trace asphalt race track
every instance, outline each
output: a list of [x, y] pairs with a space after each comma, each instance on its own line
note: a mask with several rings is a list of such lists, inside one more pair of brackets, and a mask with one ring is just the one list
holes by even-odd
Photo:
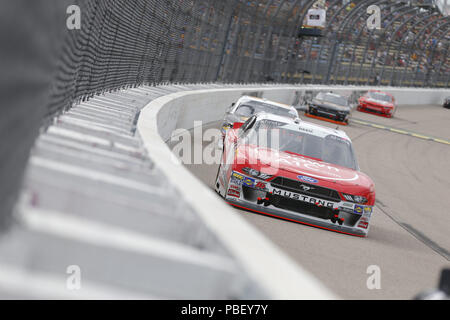
[[[353, 237], [230, 208], [230, 212], [242, 215], [293, 259], [313, 274], [339, 296], [345, 299], [410, 299], [420, 292], [437, 286], [440, 270], [450, 265], [450, 145], [445, 142], [450, 140], [450, 111], [437, 105], [424, 107], [408, 106], [399, 108], [393, 120], [354, 111], [353, 116], [355, 121], [343, 128], [353, 141], [361, 169], [373, 179], [376, 185], [377, 203], [371, 223], [369, 237], [364, 239]], [[188, 165], [189, 170], [212, 189], [218, 165]], [[367, 270], [371, 265], [379, 266], [381, 271], [381, 289], [369, 290], [367, 286], [368, 275]], [[301, 117], [306, 120], [335, 128], [335, 124]], [[441, 143], [429, 140], [430, 137], [440, 139]], [[220, 123], [212, 123], [208, 127], [219, 127]]]

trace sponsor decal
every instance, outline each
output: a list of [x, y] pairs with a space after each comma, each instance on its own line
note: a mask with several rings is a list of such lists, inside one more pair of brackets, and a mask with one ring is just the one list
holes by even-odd
[[368, 219], [367, 219], [363, 217], [360, 220], [359, 224], [358, 225], [359, 228], [368, 229], [369, 223]]
[[272, 192], [273, 195], [277, 195], [295, 200], [296, 200], [313, 204], [318, 205], [332, 209], [334, 208], [335, 204], [336, 203], [332, 202], [303, 195], [287, 191], [274, 188], [273, 187]]
[[361, 215], [364, 213], [364, 207], [359, 205], [355, 205], [354, 212], [355, 213]]
[[298, 175], [298, 179], [309, 183], [316, 184], [319, 182], [318, 180], [307, 176], [300, 175], [299, 177]]
[[304, 185], [300, 185], [300, 187], [302, 190], [307, 192], [308, 191], [315, 190], [315, 188], [308, 186]]
[[257, 177], [259, 176], [260, 172], [258, 170], [247, 168], [243, 168], [242, 170], [246, 173], [252, 176]]
[[353, 208], [339, 207], [339, 210], [345, 212], [354, 214], [352, 213], [354, 213], [354, 209]]
[[255, 188], [265, 190], [266, 188], [266, 184], [262, 182], [258, 182], [255, 184]]
[[243, 180], [244, 178], [244, 176], [238, 173], [235, 172], [234, 171], [232, 176], [235, 178], [239, 180]]
[[351, 208], [353, 211], [354, 207], [354, 204], [348, 203], [343, 203], [343, 205], [342, 203], [343, 207]]
[[234, 190], [233, 189], [229, 189], [227, 195], [228, 193], [228, 197], [229, 196], [240, 198], [240, 191]]
[[255, 185], [255, 179], [249, 178], [244, 178], [243, 182], [241, 183], [245, 186], [253, 188]]
[[299, 126], [299, 130], [302, 131], [309, 133], [313, 133], [313, 130], [311, 129], [300, 127]]
[[370, 217], [372, 217], [373, 208], [371, 207], [365, 207], [364, 209], [364, 213], [362, 217], [364, 219], [368, 221], [370, 220]]
[[229, 181], [233, 184], [240, 186], [242, 185], [244, 178], [243, 176], [235, 172], [234, 171], [231, 177], [231, 181]]
[[230, 183], [229, 189], [235, 190], [240, 192], [240, 187], [239, 185], [231, 184]]

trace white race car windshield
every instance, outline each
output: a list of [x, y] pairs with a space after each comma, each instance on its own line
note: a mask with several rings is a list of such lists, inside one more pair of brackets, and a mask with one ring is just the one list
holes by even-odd
[[252, 101], [244, 103], [238, 107], [235, 113], [237, 116], [244, 117], [248, 118], [258, 113], [263, 112], [269, 113], [294, 119], [298, 117], [298, 113], [293, 110], [287, 109], [289, 108], [284, 108], [269, 104], [258, 102], [250, 102]]
[[248, 134], [246, 143], [254, 145], [264, 148], [268, 148], [282, 152], [294, 153], [316, 159], [328, 163], [337, 165], [355, 170], [358, 168], [351, 142], [338, 136], [331, 134], [325, 134], [302, 128], [297, 126], [269, 120], [260, 120]]

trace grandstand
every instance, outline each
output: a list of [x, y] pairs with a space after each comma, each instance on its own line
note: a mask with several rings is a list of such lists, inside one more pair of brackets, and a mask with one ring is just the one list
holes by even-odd
[[[235, 12], [237, 16], [234, 23], [243, 22], [246, 32], [237, 36], [237, 41], [231, 36], [227, 59], [237, 61], [236, 68], [221, 75], [221, 80], [228, 82], [240, 80], [251, 81], [265, 81], [264, 77], [281, 82], [297, 83], [372, 84], [376, 82], [386, 85], [447, 87], [448, 83], [449, 59], [447, 52], [449, 38], [448, 29], [448, 17], [444, 16], [435, 6], [426, 5], [422, 2], [392, 1], [338, 1], [326, 1], [328, 19], [324, 38], [296, 38], [295, 28], [303, 23], [307, 11], [313, 6], [314, 1], [264, 1], [240, 3]], [[368, 4], [377, 4], [382, 10], [382, 30], [368, 31], [366, 24], [367, 16], [366, 9]], [[256, 27], [256, 21], [265, 21], [265, 25]], [[240, 65], [248, 65], [248, 69], [241, 69]], [[261, 66], [264, 72], [254, 66]]]

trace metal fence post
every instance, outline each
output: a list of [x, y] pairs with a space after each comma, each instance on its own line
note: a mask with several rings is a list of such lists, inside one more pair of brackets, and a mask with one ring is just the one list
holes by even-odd
[[[277, 44], [274, 51], [273, 57], [269, 61], [269, 65], [268, 69], [273, 73], [274, 71], [273, 72], [272, 62], [276, 61], [279, 55], [282, 38], [283, 36], [286, 32], [288, 28], [288, 22], [294, 10], [299, 4], [301, 0], [296, 0], [289, 8], [288, 12], [290, 13], [285, 22], [283, 25], [283, 27], [279, 29], [278, 39]], [[277, 72], [276, 79], [277, 81], [281, 81], [281, 64], [279, 63], [278, 65], [279, 67]], [[275, 75], [276, 74], [272, 74], [274, 79], [275, 81]], [[281, 61], [283, 59], [282, 55], [281, 57]]]
[[[306, 16], [309, 9], [314, 5], [315, 1], [305, 1], [305, 4], [300, 7], [299, 15], [299, 19], [298, 19], [296, 24], [292, 28], [289, 34], [288, 42], [286, 46], [286, 62], [284, 70], [284, 75], [283, 79], [287, 79], [288, 72], [293, 55], [296, 62], [298, 54], [295, 48], [292, 44], [294, 44], [298, 41], [297, 34], [298, 27], [302, 24]], [[291, 51], [289, 55], [289, 48], [291, 48]], [[293, 54], [294, 52], [295, 50], [295, 54]]]
[[237, 5], [239, 0], [234, 0], [231, 6], [230, 7], [229, 17], [227, 27], [223, 41], [223, 43], [220, 56], [219, 63], [216, 74], [215, 81], [224, 80], [223, 73], [224, 68], [225, 64], [225, 58], [226, 54], [227, 46], [230, 40], [230, 37], [233, 24], [234, 14], [235, 8]]
[[[335, 20], [343, 9], [347, 8], [350, 4], [349, 2], [347, 5], [339, 7], [333, 15], [329, 21], [327, 21], [327, 25], [324, 31], [324, 37], [320, 40], [319, 45], [319, 52], [317, 56], [316, 62], [313, 69], [312, 76], [312, 81], [314, 84], [316, 77], [316, 76], [322, 55], [325, 40], [323, 39], [327, 39], [327, 37], [329, 33], [329, 31]], [[342, 0], [336, 0], [330, 4], [329, 8], [333, 7], [341, 1]], [[327, 45], [328, 50], [329, 49], [329, 45]], [[333, 30], [330, 31], [333, 33]]]

